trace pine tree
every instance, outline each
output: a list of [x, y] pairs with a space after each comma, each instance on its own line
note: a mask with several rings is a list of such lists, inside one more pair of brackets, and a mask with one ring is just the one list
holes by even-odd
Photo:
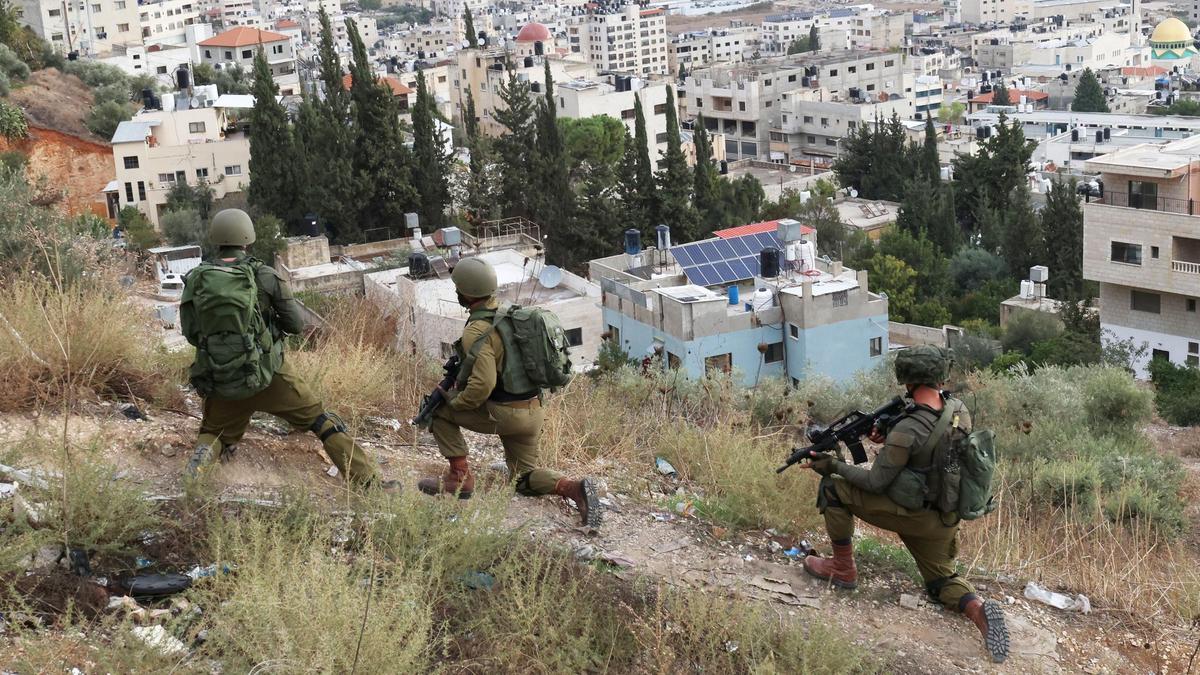
[[1045, 205], [1039, 214], [1045, 241], [1041, 248], [1044, 252], [1043, 264], [1047, 265], [1051, 271], [1048, 284], [1050, 296], [1060, 300], [1077, 301], [1083, 298], [1082, 260], [1083, 256], [1083, 216], [1074, 180], [1067, 181], [1055, 179], [1046, 198]]
[[997, 81], [993, 86], [992, 94], [993, 92], [992, 105], [1001, 106], [1007, 106], [1012, 105], [1009, 93], [1006, 86], [1001, 82]]
[[478, 36], [474, 26], [473, 17], [470, 8], [464, 5], [464, 30], [470, 48], [474, 49], [479, 47]]
[[675, 237], [681, 242], [696, 240], [699, 236], [697, 214], [692, 204], [692, 188], [693, 178], [682, 150], [673, 88], [668, 85], [666, 95], [666, 119], [667, 149], [663, 159], [663, 165], [658, 174], [659, 193], [661, 198], [660, 212], [661, 222], [671, 227]]
[[649, 232], [653, 226], [661, 222], [659, 197], [654, 176], [654, 166], [651, 161], [649, 151], [649, 142], [645, 119], [639, 94], [635, 94], [634, 100], [635, 117], [634, 150], [636, 154], [634, 181], [638, 203], [636, 211], [630, 214], [637, 217], [628, 224], [645, 232]]
[[703, 115], [699, 114], [694, 125], [693, 138], [695, 148], [696, 162], [693, 168], [693, 200], [699, 224], [698, 231], [701, 237], [708, 236], [719, 225], [719, 201], [718, 182], [720, 178], [717, 168], [714, 163], [711, 142]]
[[285, 221], [297, 221], [299, 216], [296, 210], [301, 186], [297, 185], [295, 168], [296, 160], [295, 148], [286, 111], [278, 101], [278, 87], [273, 79], [263, 50], [260, 46], [254, 60], [252, 92], [256, 100], [249, 116], [254, 133], [250, 137], [249, 171], [251, 180], [248, 192], [248, 202], [259, 214], [271, 214]]
[[961, 230], [957, 221], [955, 192], [953, 182], [939, 183], [937, 191], [937, 200], [935, 206], [935, 213], [929, 223], [927, 232], [929, 239], [937, 245], [945, 256], [951, 256], [960, 248], [962, 241]]
[[896, 220], [897, 227], [915, 237], [919, 236], [928, 229], [928, 224], [935, 211], [934, 207], [936, 198], [931, 183], [923, 176], [918, 176], [909, 182]]
[[1009, 265], [1010, 273], [1018, 279], [1025, 279], [1031, 266], [1039, 264], [1044, 254], [1043, 244], [1044, 240], [1041, 221], [1033, 210], [1028, 186], [1020, 185], [1010, 197], [1008, 209], [1000, 215], [1003, 228], [1001, 240], [1003, 256]]
[[538, 190], [534, 192], [535, 222], [539, 223], [548, 237], [548, 258], [553, 262], [562, 266], [571, 267], [580, 261], [578, 257], [583, 252], [576, 247], [578, 243], [574, 220], [574, 195], [570, 185], [563, 137], [557, 121], [557, 106], [554, 96], [554, 84], [548, 59], [544, 64], [544, 96], [539, 103], [536, 115], [537, 152], [531, 169], [538, 179]]
[[[403, 223], [403, 213], [417, 210], [418, 198], [410, 177], [412, 155], [404, 143], [398, 118], [399, 110], [389, 87], [376, 79], [364, 44], [354, 21], [347, 18], [346, 23], [352, 46], [353, 62], [351, 69], [352, 82], [350, 93], [355, 118], [354, 171], [358, 183], [360, 208], [357, 225], [363, 231], [386, 229], [386, 236], [402, 234], [391, 230]], [[343, 222], [337, 239], [346, 241], [345, 232], [351, 231], [347, 223]]]
[[490, 148], [487, 138], [480, 133], [473, 95], [468, 91], [465, 110], [463, 115], [468, 147], [470, 153], [469, 174], [466, 199], [466, 209], [468, 222], [478, 224], [491, 219], [495, 214], [495, 207], [488, 168], [490, 163]]
[[1086, 68], [1079, 78], [1070, 109], [1075, 112], [1085, 112], [1106, 113], [1110, 112], [1103, 90], [1098, 79], [1090, 68]]
[[354, 133], [348, 93], [344, 85], [342, 67], [328, 16], [323, 7], [319, 13], [321, 29], [318, 48], [319, 81], [324, 97], [307, 97], [307, 106], [302, 102], [295, 131], [299, 153], [307, 179], [304, 183], [308, 188], [300, 196], [303, 203], [303, 214], [313, 213], [323, 223], [350, 240], [359, 238], [358, 215], [360, 204], [354, 166]]
[[532, 217], [529, 206], [530, 196], [536, 193], [535, 178], [530, 173], [531, 157], [536, 140], [534, 118], [535, 106], [529, 95], [530, 89], [528, 82], [517, 79], [515, 71], [510, 70], [507, 82], [501, 85], [499, 95], [505, 106], [494, 111], [494, 118], [507, 131], [494, 141], [499, 168], [499, 183], [496, 200], [500, 213], [505, 217], [521, 216]]
[[414, 164], [413, 176], [420, 203], [421, 223], [430, 229], [440, 228], [445, 222], [446, 208], [451, 201], [447, 179], [449, 174], [451, 156], [445, 149], [445, 140], [436, 123], [436, 104], [426, 85], [426, 81], [422, 72], [418, 70], [416, 97], [412, 113], [413, 152]]
[[941, 168], [938, 150], [937, 132], [931, 116], [926, 116], [925, 133], [920, 160], [922, 171], [931, 184], [937, 185], [940, 181]]
[[820, 45], [817, 27], [815, 23], [810, 26], [808, 37], [809, 39], [808, 49], [812, 52], [818, 52], [820, 49]]

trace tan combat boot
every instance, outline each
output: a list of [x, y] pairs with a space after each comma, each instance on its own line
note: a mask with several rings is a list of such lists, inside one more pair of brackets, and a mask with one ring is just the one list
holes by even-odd
[[993, 600], [983, 601], [973, 594], [967, 594], [960, 602], [960, 607], [963, 614], [973, 621], [982, 634], [986, 646], [994, 662], [999, 663], [1006, 661], [1009, 650], [1009, 634], [1000, 604]]
[[832, 543], [833, 554], [832, 558], [825, 558], [815, 555], [810, 555], [805, 558], [803, 564], [805, 571], [815, 577], [829, 582], [835, 587], [847, 590], [855, 590], [857, 576], [852, 543], [848, 541], [844, 543]]
[[580, 514], [580, 526], [595, 529], [599, 527], [602, 519], [601, 508], [596, 490], [592, 481], [588, 478], [577, 480], [562, 478], [557, 481], [554, 488], [554, 494], [573, 500]]
[[441, 476], [421, 479], [418, 483], [418, 487], [421, 492], [431, 495], [448, 494], [457, 494], [459, 499], [468, 499], [472, 496], [475, 482], [474, 476], [469, 469], [467, 457], [453, 457], [448, 459], [450, 466], [447, 472]]

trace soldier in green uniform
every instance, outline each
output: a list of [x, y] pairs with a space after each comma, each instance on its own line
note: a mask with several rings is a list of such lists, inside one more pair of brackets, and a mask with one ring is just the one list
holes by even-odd
[[[971, 584], [956, 573], [958, 519], [955, 514], [943, 514], [927, 503], [924, 508], [910, 509], [900, 506], [892, 496], [908, 504], [914, 503], [895, 491], [907, 489], [896, 480], [906, 468], [920, 475], [928, 472], [937, 443], [950, 443], [948, 430], [939, 440], [930, 438], [946, 404], [961, 405], [941, 395], [941, 387], [948, 376], [950, 361], [947, 351], [935, 346], [917, 346], [900, 353], [895, 361], [896, 380], [905, 385], [911, 402], [905, 414], [894, 424], [885, 439], [874, 433], [870, 440], [886, 444], [869, 469], [847, 464], [830, 455], [813, 460], [807, 465], [823, 477], [819, 485], [818, 508], [823, 513], [833, 550], [832, 559], [811, 555], [804, 560], [805, 571], [842, 589], [855, 589], [857, 576], [852, 543], [855, 516], [879, 528], [897, 533], [916, 562], [931, 599], [970, 618], [980, 630], [993, 660], [1000, 663], [1007, 657], [1009, 637], [1001, 607], [995, 600], [980, 600]], [[956, 426], [969, 433], [971, 422], [965, 406], [961, 406]]]
[[[504, 390], [501, 377], [506, 364], [504, 343], [498, 331], [492, 329], [492, 321], [499, 306], [496, 298], [497, 280], [495, 269], [479, 258], [468, 258], [458, 263], [451, 276], [456, 288], [459, 303], [470, 312], [461, 340], [454, 345], [467, 370], [460, 374], [456, 387], [445, 395], [447, 402], [435, 411], [430, 428], [441, 452], [449, 460], [449, 470], [441, 476], [422, 479], [417, 487], [426, 494], [456, 494], [462, 500], [473, 494], [475, 480], [468, 463], [469, 449], [461, 429], [499, 436], [504, 449], [506, 463], [518, 493], [527, 496], [554, 494], [574, 501], [579, 512], [581, 526], [594, 528], [600, 526], [601, 514], [597, 493], [591, 478], [571, 479], [553, 470], [539, 467], [539, 442], [545, 413], [539, 391], [510, 392]], [[484, 340], [477, 350], [472, 364], [466, 357], [480, 338]]]
[[[194, 478], [218, 457], [231, 457], [235, 446], [245, 433], [254, 412], [265, 412], [281, 418], [295, 427], [309, 430], [320, 438], [326, 452], [346, 478], [360, 488], [377, 487], [390, 491], [399, 488], [395, 481], [381, 481], [378, 467], [374, 460], [352, 440], [340, 418], [325, 409], [322, 403], [284, 355], [282, 341], [285, 334], [299, 334], [305, 329], [305, 322], [288, 284], [274, 269], [249, 256], [245, 248], [256, 240], [253, 224], [248, 214], [238, 209], [226, 209], [214, 215], [209, 231], [210, 242], [219, 248], [211, 264], [233, 268], [246, 265], [252, 271], [257, 290], [257, 309], [268, 328], [273, 374], [265, 387], [234, 398], [208, 396], [204, 399], [198, 444], [187, 467], [188, 479]], [[210, 339], [204, 323], [209, 319], [195, 304], [197, 290], [194, 269], [188, 276], [180, 308], [182, 333], [199, 352]]]

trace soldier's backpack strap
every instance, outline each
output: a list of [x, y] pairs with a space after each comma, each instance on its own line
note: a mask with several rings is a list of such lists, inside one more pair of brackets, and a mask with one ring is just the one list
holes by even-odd
[[939, 442], [944, 438], [950, 427], [951, 423], [958, 419], [960, 410], [959, 402], [953, 399], [947, 399], [941, 413], [930, 434], [914, 455], [928, 459], [928, 464], [920, 468], [911, 466], [911, 457], [909, 469], [925, 475], [932, 469], [934, 462], [934, 452]]
[[471, 346], [464, 355], [459, 371], [456, 387], [460, 390], [464, 388], [472, 372], [482, 345], [496, 329], [497, 321], [508, 316], [514, 306], [506, 305], [496, 310], [480, 310], [471, 312], [468, 318], [468, 323], [478, 320], [487, 320], [490, 325]]

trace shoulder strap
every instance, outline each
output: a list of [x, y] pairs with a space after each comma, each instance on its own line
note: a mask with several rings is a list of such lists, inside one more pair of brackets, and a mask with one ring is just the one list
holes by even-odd
[[921, 468], [907, 467], [919, 473], [926, 473], [932, 469], [934, 461], [933, 451], [949, 429], [951, 422], [957, 418], [959, 410], [958, 401], [947, 400], [941, 413], [930, 434], [916, 452], [917, 456], [929, 458], [929, 465]]

